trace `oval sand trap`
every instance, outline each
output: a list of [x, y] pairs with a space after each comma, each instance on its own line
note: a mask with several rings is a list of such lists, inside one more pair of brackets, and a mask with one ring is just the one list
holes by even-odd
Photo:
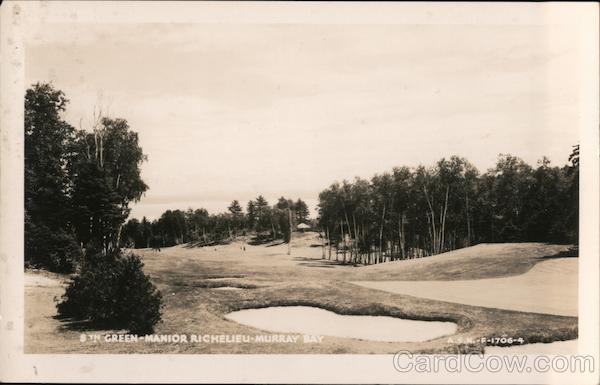
[[295, 333], [359, 339], [376, 341], [399, 342], [425, 341], [456, 333], [457, 324], [450, 322], [408, 320], [385, 316], [372, 316], [342, 315], [326, 310], [315, 307], [301, 306], [284, 306], [242, 310], [227, 314], [226, 318], [242, 324], [267, 331], [283, 333]]
[[396, 293], [431, 299], [477, 306], [521, 311], [569, 316], [578, 316], [578, 258], [561, 258], [539, 262], [529, 271], [521, 275], [499, 278], [472, 280], [442, 281], [359, 281], [351, 283], [370, 288]]

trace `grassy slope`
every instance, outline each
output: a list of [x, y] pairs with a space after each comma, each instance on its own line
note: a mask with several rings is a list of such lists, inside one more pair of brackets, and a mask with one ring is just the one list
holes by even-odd
[[400, 261], [387, 265], [383, 264], [364, 267], [361, 273], [364, 280], [418, 280], [422, 281], [431, 280], [463, 280], [504, 277], [522, 274], [528, 271], [539, 261], [567, 253], [569, 247], [565, 245], [551, 245], [540, 243], [499, 243], [495, 244], [482, 244], [416, 260]]
[[[577, 318], [517, 312], [441, 302], [358, 287], [346, 282], [357, 280], [473, 279], [513, 275], [523, 273], [544, 257], [566, 250], [565, 246], [534, 244], [505, 244], [481, 245], [428, 258], [367, 267], [336, 266], [320, 260], [321, 248], [309, 246], [316, 241], [309, 233], [294, 240], [292, 256], [286, 256], [287, 245], [267, 246], [245, 246], [240, 243], [212, 248], [188, 248], [180, 246], [163, 250], [159, 253], [148, 250], [138, 251], [144, 257], [146, 269], [163, 293], [165, 301], [163, 321], [156, 327], [156, 334], [258, 334], [265, 333], [224, 319], [224, 314], [237, 309], [278, 305], [308, 305], [321, 307], [343, 314], [386, 315], [428, 320], [450, 320], [458, 323], [459, 329], [453, 339], [508, 336], [525, 338], [529, 342], [544, 342], [577, 338]], [[322, 344], [280, 344], [274, 343], [252, 344], [81, 344], [78, 339], [82, 329], [76, 325], [63, 324], [49, 317], [53, 314], [52, 297], [61, 293], [61, 288], [33, 287], [26, 290], [26, 352], [47, 352], [230, 353], [392, 353], [402, 349], [418, 352], [451, 352], [457, 349], [481, 351], [482, 347], [479, 343], [467, 347], [448, 343], [446, 337], [419, 343], [390, 343], [326, 337]], [[243, 290], [216, 290], [216, 286], [256, 287]]]

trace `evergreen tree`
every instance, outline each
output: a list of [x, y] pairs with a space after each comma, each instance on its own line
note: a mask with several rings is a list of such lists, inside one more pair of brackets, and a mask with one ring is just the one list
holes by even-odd
[[272, 219], [270, 215], [270, 208], [268, 203], [266, 199], [260, 194], [255, 201], [254, 205], [256, 216], [256, 231], [260, 232], [265, 231], [270, 229], [272, 225]]
[[309, 219], [309, 212], [308, 205], [303, 201], [299, 198], [295, 203], [293, 206], [294, 207], [295, 217], [297, 223], [307, 223]]
[[238, 200], [233, 200], [228, 209], [231, 215], [232, 222], [230, 227], [232, 227], [234, 235], [237, 236], [238, 232], [243, 226], [243, 210]]
[[252, 230], [256, 228], [257, 217], [257, 213], [256, 208], [254, 201], [250, 200], [247, 204], [247, 222], [248, 228]]

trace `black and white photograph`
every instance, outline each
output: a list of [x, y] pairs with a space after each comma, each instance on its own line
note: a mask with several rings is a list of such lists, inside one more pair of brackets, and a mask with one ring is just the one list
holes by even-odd
[[[477, 358], [482, 372], [513, 371], [503, 357], [525, 357], [518, 383], [530, 381], [594, 383], [598, 378], [598, 109], [598, 9], [597, 4], [398, 3], [124, 2], [6, 2], [1, 5], [3, 41], [2, 142], [2, 233], [3, 303], [17, 301], [12, 313], [3, 308], [1, 331], [11, 343], [0, 349], [0, 379], [112, 381], [119, 377], [89, 363], [73, 366], [77, 376], [52, 372], [41, 361], [104, 356], [122, 365], [137, 356], [136, 366], [151, 365], [143, 358], [222, 359], [231, 363], [221, 381], [334, 382], [336, 376], [291, 377], [270, 377], [247, 362], [236, 376], [234, 360], [261, 360], [261, 367], [278, 367], [275, 358], [325, 359], [381, 358], [398, 383], [408, 381], [407, 372], [426, 376], [417, 381], [475, 381], [462, 372], [445, 379], [415, 357]], [[180, 376], [172, 371], [146, 380], [219, 382], [220, 376]], [[386, 381], [367, 366], [367, 359], [355, 382]], [[2, 373], [16, 352], [31, 364]], [[484, 381], [509, 382], [507, 375]]]

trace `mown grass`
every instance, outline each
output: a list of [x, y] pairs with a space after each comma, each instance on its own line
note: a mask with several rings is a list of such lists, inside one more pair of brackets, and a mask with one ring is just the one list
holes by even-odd
[[394, 262], [387, 264], [374, 265], [363, 268], [361, 280], [398, 280], [409, 281], [416, 280], [420, 281], [435, 280], [465, 280], [507, 277], [526, 273], [537, 263], [546, 259], [577, 256], [577, 253], [568, 245], [554, 245], [539, 243], [499, 243], [497, 244], [482, 244], [472, 247], [458, 250], [420, 259]]
[[[29, 303], [44, 308], [39, 311], [29, 308], [25, 319], [32, 325], [26, 331], [26, 352], [35, 353], [236, 353], [325, 353], [336, 354], [359, 353], [394, 353], [402, 349], [418, 353], [477, 353], [484, 350], [481, 337], [492, 338], [505, 336], [524, 339], [526, 343], [559, 341], [577, 338], [577, 318], [470, 306], [384, 292], [354, 285], [348, 282], [359, 279], [425, 279], [456, 279], [452, 273], [457, 271], [461, 279], [513, 275], [525, 271], [543, 257], [554, 255], [566, 247], [538, 244], [500, 245], [474, 248], [436, 256], [437, 260], [414, 260], [369, 267], [334, 266], [330, 268], [299, 264], [307, 260], [319, 261], [321, 250], [310, 247], [311, 240], [306, 238], [304, 247], [297, 246], [290, 257], [286, 255], [286, 245], [269, 247], [261, 246], [248, 247], [247, 252], [241, 251], [239, 245], [229, 245], [217, 250], [179, 247], [164, 249], [159, 253], [151, 250], [141, 250], [148, 272], [164, 295], [163, 321], [156, 326], [156, 334], [272, 334], [225, 319], [225, 315], [236, 310], [274, 306], [314, 306], [345, 315], [386, 316], [425, 321], [449, 321], [458, 324], [451, 343], [446, 336], [423, 342], [382, 342], [332, 337], [325, 337], [322, 344], [280, 344], [276, 343], [228, 344], [82, 344], [78, 341], [81, 330], [70, 329], [44, 314], [53, 309], [45, 303], [63, 289], [28, 288]], [[242, 289], [228, 291], [215, 289], [228, 286]], [[485, 266], [477, 271], [475, 266]]]
[[231, 287], [243, 289], [254, 289], [258, 287], [258, 286], [251, 284], [239, 283], [232, 281], [221, 281], [199, 280], [184, 281], [182, 280], [175, 280], [171, 282], [171, 285], [176, 286], [185, 286], [201, 288], [210, 288]]

